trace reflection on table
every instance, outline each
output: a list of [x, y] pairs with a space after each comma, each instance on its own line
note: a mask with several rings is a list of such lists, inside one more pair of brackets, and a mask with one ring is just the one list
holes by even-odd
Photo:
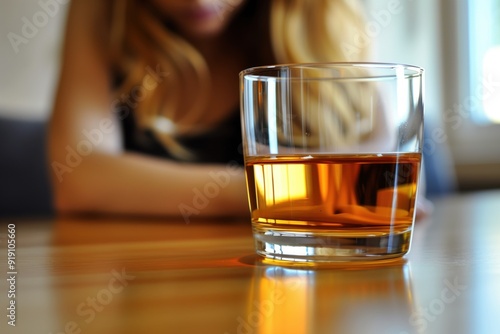
[[[326, 268], [283, 267], [263, 260], [254, 254], [251, 229], [247, 221], [200, 220], [187, 225], [183, 221], [132, 217], [61, 217], [43, 220], [8, 220], [0, 225], [4, 240], [7, 223], [16, 223], [17, 261], [17, 323], [14, 329], [4, 320], [0, 325], [0, 333], [222, 333], [495, 333], [500, 324], [498, 313], [500, 305], [500, 226], [499, 222], [500, 192], [496, 191], [445, 198], [435, 201], [435, 214], [417, 224], [411, 253], [402, 260], [366, 267], [341, 266]], [[6, 280], [1, 280], [0, 290], [5, 297]]]

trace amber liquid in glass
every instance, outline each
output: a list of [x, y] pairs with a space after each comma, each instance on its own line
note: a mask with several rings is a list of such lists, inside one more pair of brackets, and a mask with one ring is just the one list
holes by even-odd
[[289, 256], [295, 258], [303, 256], [314, 260], [334, 256], [352, 259], [361, 256], [371, 255], [384, 257], [399, 256], [407, 252], [412, 228], [421, 158], [421, 153], [400, 153], [396, 154], [325, 155], [265, 157], [251, 157], [246, 159], [246, 174], [253, 228], [256, 239], [258, 252], [269, 257], [285, 258]]

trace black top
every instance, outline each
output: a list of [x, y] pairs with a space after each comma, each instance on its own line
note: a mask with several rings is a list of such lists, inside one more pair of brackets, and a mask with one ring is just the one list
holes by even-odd
[[[196, 159], [189, 162], [202, 163], [220, 163], [224, 164], [236, 161], [238, 164], [243, 165], [243, 158], [241, 146], [242, 139], [239, 110], [235, 110], [230, 117], [211, 130], [195, 136], [184, 136], [176, 137], [177, 142], [192, 153]], [[124, 146], [126, 150], [163, 158], [180, 161], [176, 157], [171, 154], [156, 138], [154, 134], [151, 130], [142, 130], [137, 127], [132, 111], [125, 117], [121, 117], [124, 142]]]

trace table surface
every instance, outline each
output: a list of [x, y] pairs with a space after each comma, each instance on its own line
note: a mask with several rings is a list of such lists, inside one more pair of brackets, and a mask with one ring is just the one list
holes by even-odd
[[[62, 217], [46, 219], [12, 219], [0, 222], [1, 246], [0, 265], [3, 277], [14, 278], [15, 282], [4, 278], [0, 281], [1, 333], [93, 333], [232, 333], [499, 333], [500, 323], [500, 190], [442, 197], [436, 200], [433, 214], [416, 224], [411, 252], [400, 261], [372, 267], [314, 268], [283, 267], [265, 263], [254, 254], [251, 231], [248, 221], [198, 221], [187, 224], [179, 220], [134, 218]], [[15, 224], [15, 274], [8, 275], [7, 243], [11, 236], [7, 235], [9, 224]], [[9, 304], [15, 300], [15, 327], [8, 324]]]

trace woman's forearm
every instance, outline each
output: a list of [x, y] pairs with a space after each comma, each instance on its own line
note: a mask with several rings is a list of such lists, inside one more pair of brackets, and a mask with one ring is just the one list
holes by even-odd
[[55, 201], [58, 211], [161, 215], [176, 216], [189, 220], [195, 217], [216, 216], [241, 216], [248, 215], [248, 207], [243, 170], [234, 164], [218, 165], [203, 165], [172, 162], [130, 153], [112, 155], [96, 153], [83, 158], [78, 166], [65, 170], [61, 161], [56, 169], [53, 162]]

